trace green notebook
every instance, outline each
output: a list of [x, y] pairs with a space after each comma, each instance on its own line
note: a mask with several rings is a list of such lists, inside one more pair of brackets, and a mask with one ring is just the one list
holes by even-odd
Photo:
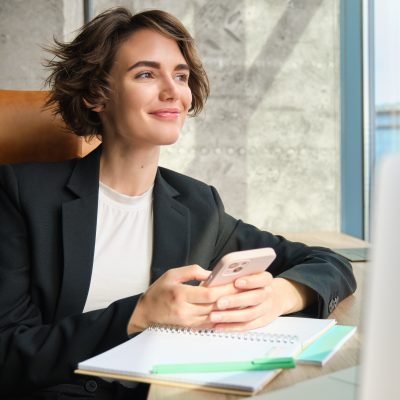
[[356, 327], [354, 326], [335, 325], [318, 339], [305, 349], [305, 350], [301, 352], [297, 358], [297, 362], [300, 364], [324, 365], [356, 331]]

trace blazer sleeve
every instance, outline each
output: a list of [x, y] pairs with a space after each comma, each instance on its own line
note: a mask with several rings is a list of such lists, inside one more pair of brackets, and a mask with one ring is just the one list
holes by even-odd
[[211, 188], [217, 206], [219, 218], [219, 229], [218, 240], [216, 244], [215, 256], [211, 264], [215, 265], [216, 261], [229, 252], [264, 247], [271, 247], [275, 250], [277, 257], [267, 270], [275, 277], [279, 276], [304, 285], [312, 289], [317, 294], [318, 302], [297, 314], [310, 317], [325, 318], [332, 312], [339, 302], [351, 294], [356, 290], [356, 284], [351, 265], [346, 259], [327, 248], [308, 246], [304, 244], [287, 240], [283, 237], [275, 235], [257, 228], [240, 220], [236, 220], [225, 212], [223, 204], [216, 190]]
[[48, 386], [73, 380], [73, 372], [78, 362], [108, 349], [128, 339], [126, 330], [129, 319], [138, 299], [138, 296], [129, 297], [115, 302], [106, 308], [79, 315], [72, 315], [62, 319], [56, 323], [44, 323], [41, 311], [31, 298], [32, 286], [41, 282], [33, 283], [30, 276], [30, 247], [25, 218], [19, 204], [18, 193], [18, 182], [11, 167], [1, 165], [0, 170], [0, 374], [1, 392], [14, 392], [18, 390], [28, 391], [34, 388]]

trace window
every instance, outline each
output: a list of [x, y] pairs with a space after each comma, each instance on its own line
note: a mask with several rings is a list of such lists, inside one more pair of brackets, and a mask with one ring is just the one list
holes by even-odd
[[368, 28], [368, 35], [364, 35], [364, 92], [367, 93], [364, 103], [364, 144], [365, 158], [364, 196], [366, 200], [364, 214], [365, 222], [365, 237], [369, 240], [369, 226], [371, 206], [371, 197], [374, 187], [374, 176], [382, 160], [386, 155], [400, 151], [400, 52], [398, 48], [398, 42], [400, 38], [400, 26], [398, 22], [400, 13], [400, 2], [396, 0], [364, 0], [364, 23]]
[[374, 69], [375, 81], [374, 90], [375, 96], [374, 100], [375, 112], [375, 128], [372, 133], [373, 159], [372, 168], [378, 167], [383, 156], [395, 152], [400, 152], [400, 51], [399, 47], [400, 33], [400, 2], [397, 0], [381, 0], [374, 2]]
[[373, 192], [375, 172], [384, 156], [394, 152], [400, 152], [400, 51], [398, 47], [400, 36], [400, 2], [396, 0], [341, 0], [341, 116], [342, 144], [341, 148], [342, 164], [341, 176], [342, 200], [342, 231], [357, 237], [369, 239], [369, 227], [371, 203], [371, 193]]

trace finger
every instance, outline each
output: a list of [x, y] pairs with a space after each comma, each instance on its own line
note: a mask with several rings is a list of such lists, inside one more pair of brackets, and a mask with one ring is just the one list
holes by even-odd
[[205, 323], [211, 323], [209, 316], [212, 310], [212, 306], [195, 305], [191, 304], [184, 303], [177, 307], [172, 307], [167, 314], [161, 316], [158, 319], [157, 323], [162, 323], [167, 325], [171, 325], [182, 326], [184, 327], [197, 325]]
[[228, 284], [210, 288], [202, 286], [196, 286], [186, 287], [186, 297], [188, 302], [195, 303], [205, 303], [209, 304], [214, 303], [220, 298], [224, 296], [232, 295], [240, 292], [232, 283]]
[[267, 271], [263, 271], [263, 272], [255, 274], [249, 275], [239, 278], [235, 281], [235, 287], [243, 290], [243, 289], [247, 290], [252, 289], [268, 286], [272, 283], [273, 278], [271, 274]]
[[220, 310], [230, 309], [237, 308], [245, 308], [251, 306], [256, 306], [268, 300], [271, 291], [270, 287], [266, 287], [266, 288], [250, 290], [238, 293], [234, 295], [221, 297], [217, 301], [217, 308]]
[[217, 310], [216, 304], [214, 303], [210, 303], [212, 304], [189, 304], [192, 314], [198, 316], [205, 316], [208, 318], [210, 313], [215, 310]]
[[191, 294], [196, 288], [191, 286], [184, 285], [180, 285], [179, 289], [180, 295], [181, 300], [175, 303], [171, 304], [174, 314], [180, 315], [181, 319], [190, 318], [194, 315], [196, 316], [201, 315], [209, 315], [212, 311], [217, 309], [216, 303], [201, 302], [189, 301], [190, 297], [197, 298]]
[[271, 301], [266, 300], [259, 304], [254, 306], [250, 306], [245, 308], [237, 308], [229, 309], [222, 311], [212, 311], [210, 314], [210, 321], [217, 324], [222, 323], [235, 323], [248, 322], [254, 320], [263, 316], [272, 314]]
[[209, 319], [205, 318], [203, 319], [199, 319], [193, 322], [193, 324], [189, 327], [197, 330], [200, 329], [213, 329], [215, 328], [215, 324], [209, 321]]
[[[197, 314], [193, 313], [191, 314], [186, 314], [182, 319], [182, 314], [174, 321], [174, 325], [176, 325], [189, 328], [202, 329], [209, 329], [213, 328], [215, 324], [209, 320], [209, 313], [195, 315]], [[201, 312], [201, 310], [196, 310], [196, 312]]]
[[263, 316], [254, 320], [246, 322], [238, 323], [227, 323], [215, 324], [213, 329], [220, 331], [245, 331], [263, 327], [273, 321], [277, 317], [274, 315], [263, 315]]
[[238, 309], [232, 310], [228, 310], [223, 312], [219, 311], [214, 311], [210, 313], [210, 321], [217, 324], [222, 323], [230, 323], [247, 322], [255, 319], [258, 315], [255, 314], [255, 307], [250, 307], [246, 309], [236, 310]]
[[194, 280], [202, 281], [208, 278], [211, 273], [211, 271], [206, 270], [195, 263], [194, 265], [186, 266], [177, 268], [173, 268], [169, 270], [165, 273], [166, 276], [176, 282], [180, 282], [181, 283], [189, 281]]

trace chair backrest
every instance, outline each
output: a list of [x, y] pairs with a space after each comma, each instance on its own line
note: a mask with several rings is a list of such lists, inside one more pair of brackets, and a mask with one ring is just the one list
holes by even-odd
[[51, 161], [60, 161], [76, 157], [83, 157], [97, 147], [100, 143], [96, 138], [88, 144], [83, 138], [68, 132], [61, 118], [53, 115], [52, 110], [43, 108], [48, 95], [48, 91], [30, 91], [0, 90], [0, 164], [36, 161], [42, 162]]

